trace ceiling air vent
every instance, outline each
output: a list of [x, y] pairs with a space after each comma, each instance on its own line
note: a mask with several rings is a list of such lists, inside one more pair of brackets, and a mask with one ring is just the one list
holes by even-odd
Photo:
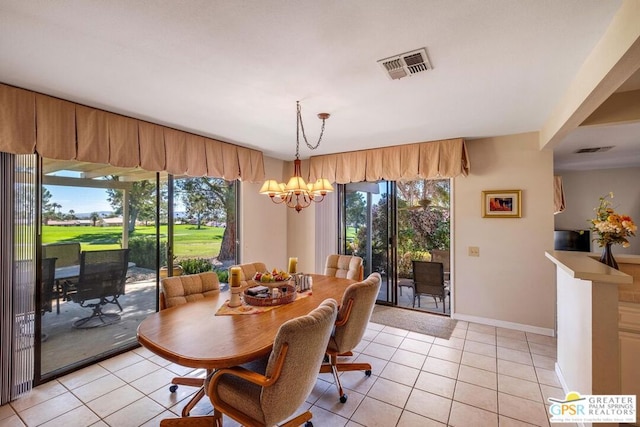
[[605, 152], [613, 148], [613, 146], [606, 146], [602, 147], [584, 148], [576, 150], [575, 153], [580, 154], [584, 153], [588, 153]]
[[404, 53], [377, 61], [388, 74], [391, 79], [399, 79], [411, 75], [423, 72], [432, 69], [427, 56], [426, 50], [422, 48], [420, 49]]

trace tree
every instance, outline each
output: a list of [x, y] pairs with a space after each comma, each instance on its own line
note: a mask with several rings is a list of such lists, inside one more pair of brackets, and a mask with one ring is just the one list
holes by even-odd
[[[132, 187], [129, 191], [129, 217], [128, 230], [131, 234], [135, 231], [135, 225], [138, 218], [142, 219], [155, 217], [155, 209], [156, 205], [155, 196], [156, 187], [154, 182], [147, 180], [143, 181], [137, 181], [132, 183]], [[124, 191], [119, 189], [107, 189], [107, 199], [117, 215], [122, 215], [123, 211], [123, 205]], [[119, 181], [119, 176], [111, 176], [110, 179], [114, 181]]]
[[346, 218], [348, 222], [348, 226], [354, 227], [356, 234], [360, 226], [365, 224], [366, 218], [366, 203], [364, 195], [362, 192], [348, 192], [346, 195]]
[[188, 214], [192, 215], [197, 219], [198, 229], [203, 218], [219, 218], [226, 221], [226, 226], [224, 231], [218, 260], [223, 261], [235, 260], [236, 224], [236, 194], [234, 182], [216, 178], [201, 177], [176, 180], [176, 186], [181, 193], [181, 197]]
[[96, 212], [92, 212], [90, 215], [90, 220], [92, 221], [92, 225], [95, 226], [96, 226], [97, 222], [100, 218], [100, 215]]

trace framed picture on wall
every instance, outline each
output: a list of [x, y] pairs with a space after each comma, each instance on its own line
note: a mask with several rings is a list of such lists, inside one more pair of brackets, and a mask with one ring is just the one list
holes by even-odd
[[521, 216], [522, 203], [521, 198], [521, 190], [492, 190], [490, 191], [482, 191], [482, 218], [520, 218]]

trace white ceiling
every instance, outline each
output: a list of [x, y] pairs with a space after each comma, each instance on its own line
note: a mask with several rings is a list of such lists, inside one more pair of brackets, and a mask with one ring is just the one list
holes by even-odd
[[[318, 0], [245, 0], [239, 1], [175, 0], [0, 0], [0, 81], [92, 106], [261, 150], [267, 155], [290, 160], [295, 152], [295, 102], [301, 100], [304, 123], [311, 143], [319, 134], [318, 112], [331, 113], [321, 147], [313, 153], [302, 143], [300, 157], [374, 147], [458, 137], [475, 138], [540, 130], [619, 7], [621, 0]], [[382, 58], [425, 47], [434, 70], [399, 80], [390, 80], [377, 62]], [[577, 145], [591, 135], [588, 130], [582, 135], [575, 132], [568, 137]], [[569, 145], [562, 144], [556, 151], [563, 154]], [[637, 139], [639, 133], [637, 124], [631, 133]]]

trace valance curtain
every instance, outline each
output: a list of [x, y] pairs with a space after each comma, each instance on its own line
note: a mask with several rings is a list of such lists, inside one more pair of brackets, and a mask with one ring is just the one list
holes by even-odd
[[387, 180], [394, 181], [453, 177], [468, 174], [470, 165], [464, 139], [456, 139], [435, 141], [343, 153], [310, 157], [309, 163], [309, 182], [313, 182], [320, 177], [326, 178], [330, 181], [340, 184], [355, 182]]
[[211, 139], [159, 125], [88, 107], [30, 91], [0, 84], [0, 152], [19, 154], [38, 154], [45, 158], [107, 164], [126, 168], [139, 167], [145, 170], [157, 172], [164, 171], [176, 175], [219, 177], [228, 180], [240, 179], [244, 181], [257, 182], [264, 180], [264, 165], [262, 152]]

